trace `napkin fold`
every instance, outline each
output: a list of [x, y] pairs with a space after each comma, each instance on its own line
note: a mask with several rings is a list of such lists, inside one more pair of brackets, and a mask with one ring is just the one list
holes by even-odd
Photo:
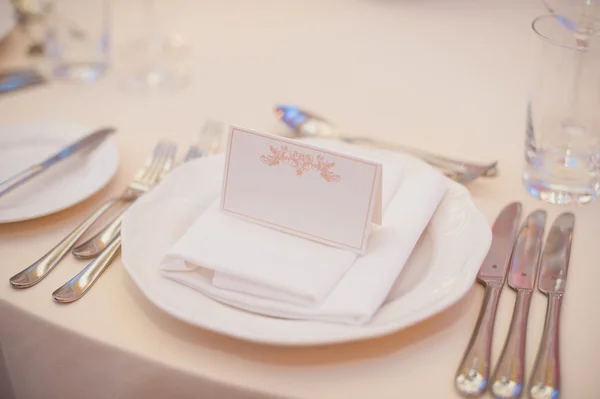
[[367, 322], [380, 306], [445, 193], [447, 180], [432, 168], [416, 174], [404, 175], [399, 158], [390, 152], [373, 150], [331, 142], [327, 147], [335, 150], [340, 145], [346, 153], [383, 163], [383, 225], [375, 228], [370, 235], [366, 254], [360, 256], [355, 253], [284, 233], [239, 219], [234, 216], [220, 212], [218, 201], [212, 204], [169, 250], [159, 264], [163, 276], [185, 285], [216, 300], [247, 310], [272, 316], [299, 319], [313, 319], [357, 324]]

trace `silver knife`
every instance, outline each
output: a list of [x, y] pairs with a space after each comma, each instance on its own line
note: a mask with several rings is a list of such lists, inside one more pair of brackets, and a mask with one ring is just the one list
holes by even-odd
[[57, 153], [38, 164], [32, 166], [12, 177], [0, 183], [0, 196], [8, 192], [29, 180], [33, 177], [38, 175], [62, 160], [67, 158], [72, 155], [85, 148], [97, 146], [109, 135], [116, 131], [114, 128], [102, 128], [91, 133], [62, 149]]
[[46, 78], [37, 71], [33, 69], [25, 69], [21, 70], [0, 71], [0, 94], [7, 93], [46, 83]]
[[522, 206], [518, 201], [506, 206], [497, 218], [492, 228], [492, 245], [482, 264], [477, 278], [479, 282], [485, 286], [485, 296], [477, 322], [464, 356], [456, 374], [455, 383], [456, 387], [460, 393], [466, 396], [479, 396], [483, 394], [487, 386], [490, 364], [491, 344], [496, 310], [501, 291], [504, 283], [521, 214]]
[[558, 216], [554, 222], [547, 237], [542, 256], [540, 272], [538, 279], [538, 289], [548, 297], [548, 304], [543, 335], [529, 384], [529, 394], [532, 399], [558, 399], [560, 394], [559, 334], [559, 325], [561, 305], [566, 284], [575, 220], [575, 216], [569, 211]]
[[543, 238], [546, 220], [546, 212], [542, 210], [536, 210], [529, 215], [521, 227], [513, 252], [508, 279], [508, 285], [516, 291], [517, 295], [510, 328], [504, 347], [492, 379], [491, 391], [496, 398], [518, 398], [522, 392], [524, 380], [525, 349], [527, 324], [531, 298], [534, 287], [543, 242]]

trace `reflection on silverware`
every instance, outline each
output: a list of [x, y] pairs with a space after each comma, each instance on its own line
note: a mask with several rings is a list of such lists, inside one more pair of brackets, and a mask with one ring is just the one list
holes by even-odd
[[57, 163], [84, 149], [94, 148], [105, 140], [107, 136], [115, 132], [115, 128], [102, 128], [86, 135], [75, 142], [65, 147], [48, 158], [39, 163], [28, 168], [14, 176], [0, 183], [0, 196], [14, 189], [34, 177], [45, 171]]
[[575, 220], [575, 216], [569, 211], [558, 216], [551, 228], [544, 246], [538, 282], [538, 289], [548, 297], [548, 304], [544, 329], [537, 356], [529, 383], [529, 394], [532, 399], [558, 399], [560, 394], [559, 330], [561, 306], [566, 284]]
[[468, 183], [481, 176], [495, 176], [497, 172], [497, 161], [487, 164], [476, 164], [444, 157], [421, 150], [397, 144], [388, 143], [364, 137], [355, 137], [342, 135], [333, 124], [323, 118], [294, 106], [286, 105], [280, 105], [275, 108], [277, 117], [290, 127], [296, 136], [309, 137], [317, 136], [327, 138], [333, 138], [354, 144], [365, 144], [384, 149], [393, 150], [410, 154], [418, 157], [436, 167], [448, 170], [447, 176], [463, 184]]
[[208, 120], [203, 125], [199, 133], [195, 138], [193, 144], [189, 147], [185, 157], [184, 162], [204, 156], [217, 153], [220, 147], [224, 127], [221, 122], [214, 120]]
[[[88, 264], [82, 271], [61, 287], [54, 291], [53, 296], [54, 300], [60, 303], [68, 303], [76, 301], [85, 295], [102, 274], [109, 266], [119, 250], [121, 246], [121, 237], [120, 228], [116, 230], [116, 235], [103, 250], [99, 253], [97, 257]], [[202, 151], [188, 150], [187, 154], [193, 154], [186, 157], [185, 162], [190, 161], [198, 157], [202, 156]]]
[[485, 286], [485, 296], [477, 322], [464, 356], [455, 377], [455, 384], [459, 392], [466, 396], [480, 396], [485, 390], [487, 385], [490, 365], [491, 346], [496, 310], [508, 267], [515, 237], [519, 224], [522, 206], [519, 202], [514, 202], [505, 207], [495, 221], [492, 230], [492, 242], [491, 247], [481, 266], [477, 278], [479, 282]]
[[492, 379], [491, 391], [496, 398], [518, 398], [522, 392], [524, 381], [525, 352], [527, 323], [531, 297], [533, 290], [543, 242], [543, 237], [546, 219], [546, 212], [542, 210], [536, 210], [529, 215], [521, 227], [513, 252], [508, 280], [508, 285], [516, 291], [517, 295], [511, 324], [505, 344]]
[[[202, 127], [193, 144], [189, 147], [184, 159], [184, 162], [200, 157], [212, 154], [218, 151], [223, 130], [223, 126], [219, 121], [208, 120]], [[118, 233], [122, 221], [123, 213], [121, 213], [116, 219], [105, 228], [96, 234], [96, 235], [72, 250], [72, 252], [76, 257], [83, 258], [93, 258], [106, 248], [111, 241]]]
[[134, 178], [134, 183], [128, 187], [121, 197], [120, 201], [123, 206], [119, 212], [107, 226], [88, 241], [77, 247], [73, 250], [73, 254], [80, 258], [90, 258], [95, 256], [103, 250], [112, 240], [117, 234], [120, 229], [121, 222], [125, 211], [134, 201], [160, 181], [168, 171], [172, 168], [176, 150], [175, 144], [167, 141], [160, 141], [156, 146], [152, 155], [147, 161], [148, 169], [148, 180], [138, 180]]
[[28, 288], [38, 283], [49, 273], [55, 268], [62, 259], [71, 249], [77, 241], [89, 228], [92, 224], [114, 205], [123, 201], [127, 201], [143, 192], [144, 188], [148, 188], [152, 186], [160, 176], [160, 173], [166, 165], [168, 161], [168, 143], [159, 143], [156, 147], [154, 152], [144, 167], [140, 169], [134, 178], [134, 180], [121, 196], [110, 200], [105, 203], [75, 229], [56, 246], [37, 261], [27, 268], [10, 278], [11, 285], [15, 288]]
[[48, 81], [39, 72], [34, 69], [23, 69], [21, 70], [9, 70], [0, 72], [0, 94], [7, 93], [46, 83]]

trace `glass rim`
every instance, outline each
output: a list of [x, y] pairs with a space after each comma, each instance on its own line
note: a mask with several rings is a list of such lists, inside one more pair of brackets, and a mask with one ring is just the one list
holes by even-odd
[[551, 19], [560, 24], [556, 19], [558, 18], [556, 15], [549, 14], [545, 15], [539, 16], [532, 21], [531, 27], [535, 34], [541, 39], [551, 44], [567, 49], [575, 51], [586, 52], [590, 50], [590, 48], [585, 46], [573, 45], [569, 45], [558, 41], [547, 36], [543, 34], [537, 29], [536, 24], [542, 20]]

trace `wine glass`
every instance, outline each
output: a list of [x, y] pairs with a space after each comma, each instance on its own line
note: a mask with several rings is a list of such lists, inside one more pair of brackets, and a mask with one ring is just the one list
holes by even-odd
[[[591, 48], [591, 40], [600, 40], [595, 37], [600, 36], [600, 0], [542, 0], [545, 6], [550, 12], [560, 23], [563, 26], [573, 33], [574, 45], [581, 50]], [[578, 112], [581, 82], [585, 51], [578, 51], [573, 53], [575, 67], [572, 70], [571, 74], [572, 86], [574, 90], [571, 96], [570, 111], [573, 115]]]
[[548, 11], [558, 19], [560, 23], [568, 29], [574, 32], [576, 40], [584, 44], [593, 36], [600, 34], [600, 0], [542, 0]]
[[143, 0], [144, 16], [146, 28], [144, 36], [126, 45], [121, 52], [123, 76], [123, 83], [127, 89], [140, 90], [172, 91], [186, 87], [190, 80], [190, 61], [191, 47], [187, 40], [179, 33], [168, 32], [162, 28], [157, 7], [156, 0]]

